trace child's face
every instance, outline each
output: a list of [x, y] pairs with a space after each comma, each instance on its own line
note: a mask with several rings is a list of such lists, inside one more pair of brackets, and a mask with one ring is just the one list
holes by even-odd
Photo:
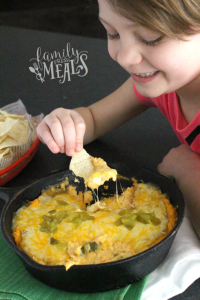
[[183, 41], [165, 36], [161, 36], [160, 33], [151, 31], [144, 27], [138, 25], [118, 14], [108, 5], [105, 0], [98, 0], [99, 6], [99, 17], [108, 34], [108, 49], [110, 56], [122, 66], [132, 77], [135, 83], [138, 92], [145, 96], [154, 97], [174, 91], [187, 91], [185, 89], [191, 88], [190, 84], [193, 84], [194, 80], [198, 82], [200, 88], [200, 34], [184, 37], [188, 41]]

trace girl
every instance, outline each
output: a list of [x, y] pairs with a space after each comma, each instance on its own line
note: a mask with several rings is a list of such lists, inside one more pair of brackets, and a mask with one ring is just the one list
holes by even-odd
[[80, 151], [84, 144], [88, 143], [121, 125], [152, 106], [157, 106], [167, 118], [180, 140], [182, 145], [170, 151], [158, 167], [160, 174], [174, 176], [177, 184], [184, 195], [195, 230], [200, 238], [200, 0], [98, 0], [99, 10], [99, 19], [107, 31], [108, 41], [108, 50], [111, 57], [116, 61], [130, 74], [130, 78], [120, 87], [110, 95], [86, 108], [82, 107], [71, 110], [59, 108], [48, 114], [38, 126], [37, 131], [39, 137], [49, 148], [54, 153], [65, 153], [71, 157], [75, 151]]

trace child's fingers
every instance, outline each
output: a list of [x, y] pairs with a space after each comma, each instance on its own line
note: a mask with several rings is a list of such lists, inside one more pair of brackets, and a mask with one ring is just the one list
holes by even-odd
[[63, 136], [64, 134], [65, 143], [64, 148], [65, 146], [65, 152], [68, 156], [72, 156], [75, 150], [75, 145], [76, 133], [74, 123], [72, 119], [70, 118], [65, 118], [63, 121], [62, 119]]
[[[75, 151], [79, 151], [82, 149], [84, 132], [85, 132], [85, 123], [83, 119], [77, 112], [72, 110], [71, 112], [70, 110], [70, 118], [64, 119], [62, 120], [65, 120], [65, 124], [64, 122], [62, 123], [64, 135], [65, 137], [65, 150], [67, 155], [72, 156], [74, 152]], [[78, 141], [79, 146], [77, 150], [76, 147]]]
[[57, 115], [57, 113], [52, 113], [44, 118], [43, 123], [44, 125], [45, 123], [49, 130], [48, 132], [49, 134], [46, 133], [45, 138], [44, 140], [44, 133], [43, 133], [42, 137], [44, 141], [47, 145], [49, 148], [49, 146], [54, 143], [51, 141], [54, 141], [59, 149], [59, 152], [65, 145], [65, 139], [63, 133], [62, 124], [59, 115], [59, 111]]
[[37, 134], [40, 140], [47, 145], [51, 152], [52, 151], [53, 153], [57, 153], [61, 150], [60, 149], [56, 143], [53, 138], [50, 130], [48, 126], [44, 123], [40, 123], [37, 127]]
[[73, 110], [69, 110], [61, 108], [55, 110], [44, 118], [37, 128], [37, 133], [42, 142], [44, 142], [53, 153], [59, 153], [57, 152], [65, 153], [71, 157], [75, 151], [81, 151], [83, 146], [83, 139], [85, 132], [85, 123], [83, 119], [80, 114]]
[[83, 147], [83, 140], [85, 132], [86, 126], [84, 120], [81, 115], [76, 112], [77, 111], [72, 111], [71, 116], [75, 125], [76, 134], [75, 147], [75, 151], [81, 151]]

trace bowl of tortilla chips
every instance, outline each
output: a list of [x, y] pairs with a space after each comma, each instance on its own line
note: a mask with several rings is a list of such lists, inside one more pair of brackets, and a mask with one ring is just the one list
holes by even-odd
[[15, 162], [6, 168], [1, 171], [0, 172], [0, 187], [9, 181], [22, 171], [32, 159], [36, 152], [38, 148], [39, 142], [39, 138], [36, 139], [36, 140], [29, 150], [21, 157]]
[[37, 137], [36, 130], [37, 124], [42, 120], [43, 114], [33, 117], [27, 113], [26, 109], [24, 105], [21, 100], [15, 102], [1, 108], [0, 111], [0, 187], [6, 183], [13, 178], [20, 172], [21, 172], [34, 156], [37, 150], [39, 144], [39, 140]]

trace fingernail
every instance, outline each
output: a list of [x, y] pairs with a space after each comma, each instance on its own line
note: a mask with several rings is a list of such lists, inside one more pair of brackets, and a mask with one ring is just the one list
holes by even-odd
[[71, 150], [67, 151], [67, 155], [72, 156], [74, 154], [74, 150], [73, 149], [69, 149]]
[[54, 147], [50, 149], [53, 153], [58, 153], [59, 152], [59, 148], [58, 147]]
[[83, 150], [82, 149], [82, 144], [77, 144], [76, 146], [76, 150], [79, 151]]

